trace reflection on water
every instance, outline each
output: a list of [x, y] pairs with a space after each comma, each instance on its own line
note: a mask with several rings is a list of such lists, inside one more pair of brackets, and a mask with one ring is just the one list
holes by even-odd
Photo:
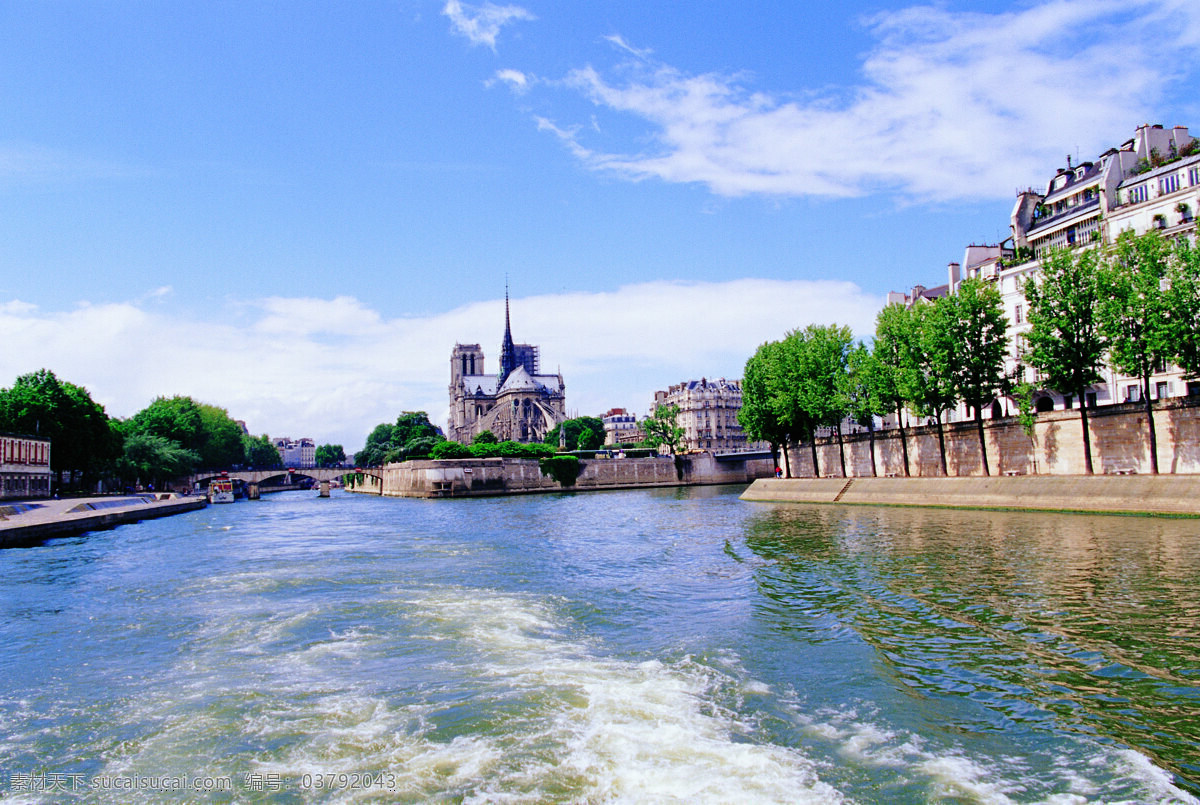
[[[1197, 523], [1175, 520], [747, 504], [733, 487], [429, 501], [287, 493], [0, 554], [0, 798], [20, 802], [803, 802], [974, 803], [1191, 802], [1200, 776], [1200, 669]], [[229, 789], [184, 793], [161, 788], [49, 790], [46, 781], [124, 781], [169, 775], [228, 779]]]
[[1018, 724], [1099, 736], [1136, 749], [1195, 785], [1200, 779], [1200, 613], [1200, 534], [1194, 521], [1145, 518], [835, 507], [778, 507], [747, 523], [747, 546], [769, 562], [757, 571], [766, 617], [791, 624], [798, 615], [828, 636], [849, 628], [871, 645], [896, 682], [920, 697], [967, 697], [987, 708], [961, 730], [1009, 732]]

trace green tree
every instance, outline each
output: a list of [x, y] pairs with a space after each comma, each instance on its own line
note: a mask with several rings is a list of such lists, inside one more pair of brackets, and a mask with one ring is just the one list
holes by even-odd
[[197, 402], [191, 397], [178, 395], [170, 398], [158, 397], [148, 406], [133, 416], [126, 424], [126, 433], [156, 435], [174, 442], [199, 456], [200, 466], [211, 469], [231, 467], [246, 460], [242, 428], [230, 418], [226, 409], [213, 405]]
[[394, 424], [381, 423], [368, 435], [364, 449], [355, 455], [356, 466], [379, 466], [386, 463], [406, 460], [410, 455], [419, 456], [429, 455], [432, 446], [445, 439], [441, 430], [430, 422], [425, 411], [407, 411], [400, 414]]
[[230, 468], [235, 465], [243, 463], [245, 456], [242, 438], [245, 434], [241, 426], [230, 417], [226, 409], [210, 404], [198, 403], [201, 424], [199, 442], [197, 452], [204, 466], [211, 468]]
[[1167, 302], [1170, 313], [1174, 362], [1191, 378], [1200, 377], [1200, 245], [1182, 237], [1175, 240], [1168, 267], [1167, 280]]
[[355, 454], [355, 465], [361, 467], [373, 467], [382, 465], [387, 452], [393, 448], [392, 439], [394, 427], [391, 423], [381, 423], [375, 427], [367, 437], [364, 449]]
[[1074, 250], [1053, 249], [1044, 257], [1039, 275], [1025, 281], [1024, 294], [1029, 306], [1028, 319], [1031, 327], [1026, 335], [1027, 347], [1022, 358], [1041, 372], [1047, 386], [1061, 393], [1073, 394], [1079, 402], [1086, 474], [1094, 474], [1086, 398], [1086, 388], [1102, 380], [1100, 373], [1107, 345], [1100, 329], [1100, 308], [1102, 289], [1099, 267], [1100, 254], [1096, 249]]
[[850, 348], [847, 358], [847, 370], [843, 395], [848, 404], [848, 413], [856, 422], [868, 428], [872, 476], [878, 475], [875, 453], [875, 417], [887, 414], [891, 405], [883, 395], [888, 391], [887, 374], [873, 352], [861, 342]]
[[804, 386], [803, 369], [806, 334], [800, 330], [794, 330], [787, 333], [777, 349], [772, 352], [775, 367], [773, 400], [780, 423], [789, 435], [789, 439], [797, 445], [807, 440], [810, 445], [814, 475], [820, 476], [818, 457], [815, 446], [815, 432], [818, 424], [805, 406], [802, 394]]
[[485, 430], [477, 434], [476, 434], [472, 441], [472, 445], [487, 444], [496, 444], [499, 440], [491, 430]]
[[127, 432], [134, 434], [147, 434], [159, 436], [198, 453], [203, 425], [200, 408], [190, 396], [175, 396], [170, 398], [159, 396], [145, 408], [135, 414], [127, 423]]
[[415, 436], [409, 439], [401, 447], [389, 451], [385, 459], [385, 463], [404, 461], [414, 458], [423, 458], [431, 455], [431, 451], [438, 445], [447, 441], [442, 434], [438, 433], [433, 435]]
[[951, 336], [948, 304], [917, 304], [910, 309], [913, 320], [912, 325], [916, 340], [909, 346], [911, 367], [902, 377], [905, 387], [903, 394], [921, 416], [934, 416], [938, 435], [941, 467], [943, 475], [948, 475], [948, 468], [943, 419], [943, 414], [957, 402], [954, 383], [954, 362], [958, 349]]
[[[942, 308], [948, 351], [939, 353], [939, 370], [950, 378], [955, 397], [964, 401], [973, 412], [980, 445], [983, 475], [990, 475], [982, 413], [984, 407], [991, 404], [1000, 393], [1005, 380], [1004, 361], [1008, 346], [1007, 323], [1000, 295], [995, 286], [978, 279], [969, 279], [962, 282], [953, 294], [940, 298], [934, 307]], [[948, 357], [948, 364], [943, 362]]]
[[566, 420], [549, 431], [543, 441], [547, 444], [557, 446], [560, 442], [560, 432], [565, 431], [565, 442], [567, 450], [594, 450], [603, 446], [604, 440], [604, 429], [603, 420], [597, 417], [585, 416]]
[[50, 370], [41, 370], [18, 377], [11, 388], [0, 390], [0, 430], [51, 439], [51, 470], [57, 475], [57, 483], [62, 487], [64, 472], [70, 484], [91, 482], [121, 454], [123, 439], [101, 405], [93, 401], [85, 388], [60, 380]]
[[441, 429], [431, 423], [426, 412], [422, 411], [407, 411], [399, 414], [391, 436], [393, 446], [402, 447], [410, 441], [416, 438], [442, 436]]
[[809, 427], [814, 473], [819, 476], [815, 439], [815, 429], [822, 426], [834, 428], [838, 443], [842, 477], [846, 477], [845, 456], [841, 425], [849, 410], [849, 402], [845, 396], [848, 353], [853, 337], [848, 327], [836, 325], [810, 325], [803, 330], [789, 334], [788, 342], [794, 348], [791, 356], [797, 403]]
[[770, 444], [772, 453], [777, 456], [781, 451], [784, 474], [791, 478], [789, 457], [787, 451], [789, 435], [781, 414], [784, 404], [779, 398], [782, 393], [781, 370], [782, 346], [781, 342], [768, 342], [759, 346], [755, 353], [747, 361], [744, 369], [742, 387], [743, 391], [742, 405], [737, 415], [739, 423], [748, 437], [756, 441], [765, 441]]
[[264, 434], [256, 438], [248, 435], [243, 435], [243, 452], [246, 465], [254, 469], [278, 469], [283, 467], [282, 457], [277, 449], [271, 441], [268, 435]]
[[343, 446], [339, 444], [324, 444], [317, 447], [315, 453], [315, 459], [318, 467], [327, 468], [340, 467], [346, 458]]
[[1174, 357], [1174, 332], [1168, 295], [1163, 288], [1167, 275], [1169, 245], [1154, 229], [1142, 235], [1135, 235], [1131, 232], [1122, 233], [1105, 255], [1101, 278], [1106, 290], [1100, 308], [1101, 332], [1108, 341], [1110, 358], [1116, 370], [1142, 380], [1142, 393], [1146, 414], [1150, 452], [1151, 472], [1158, 475], [1157, 443], [1149, 381], [1158, 367]]
[[872, 347], [872, 352], [878, 372], [875, 379], [878, 384], [877, 392], [882, 400], [886, 402], [889, 412], [895, 413], [901, 444], [904, 474], [910, 476], [910, 461], [904, 421], [906, 406], [915, 400], [906, 395], [914, 392], [920, 384], [912, 377], [919, 372], [921, 354], [918, 316], [912, 309], [900, 304], [892, 304], [883, 308], [877, 316], [875, 337]]
[[652, 414], [642, 421], [641, 428], [646, 437], [644, 442], [646, 446], [657, 448], [666, 446], [671, 454], [676, 454], [683, 441], [684, 429], [677, 424], [679, 412], [679, 407], [674, 404], [656, 406]]
[[138, 482], [158, 485], [161, 489], [166, 481], [193, 473], [200, 461], [200, 457], [193, 451], [181, 447], [175, 441], [149, 433], [133, 433], [125, 439], [123, 455], [116, 460], [116, 471], [121, 480], [130, 483]]

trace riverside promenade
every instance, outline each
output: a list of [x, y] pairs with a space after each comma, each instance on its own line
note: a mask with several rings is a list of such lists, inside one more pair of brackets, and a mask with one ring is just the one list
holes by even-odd
[[1066, 476], [1031, 476], [879, 478], [875, 477], [775, 479], [757, 479], [740, 497], [746, 501], [938, 507], [1161, 515], [1200, 517], [1200, 475]]
[[0, 548], [34, 544], [47, 539], [87, 531], [111, 528], [117, 525], [176, 514], [205, 507], [207, 503], [205, 496], [187, 496], [176, 493], [147, 493], [138, 495], [64, 499], [60, 500], [43, 499], [0, 503]]

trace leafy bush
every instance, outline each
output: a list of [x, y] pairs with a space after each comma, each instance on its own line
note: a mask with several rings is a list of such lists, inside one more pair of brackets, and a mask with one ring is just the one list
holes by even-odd
[[554, 449], [548, 445], [540, 444], [523, 444], [510, 440], [497, 443], [478, 442], [474, 443], [468, 448], [473, 456], [479, 458], [493, 458], [497, 457], [512, 458], [538, 458], [555, 454]]
[[569, 455], [554, 455], [539, 458], [539, 468], [542, 475], [553, 478], [563, 487], [570, 487], [574, 485], [579, 475], [581, 468], [580, 462], [577, 457]]
[[443, 441], [434, 446], [430, 453], [430, 458], [435, 459], [452, 459], [471, 458], [475, 456], [470, 447], [453, 441]]

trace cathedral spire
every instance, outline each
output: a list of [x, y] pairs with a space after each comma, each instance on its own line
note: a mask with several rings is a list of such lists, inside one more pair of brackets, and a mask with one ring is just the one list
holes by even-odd
[[511, 334], [508, 282], [506, 277], [505, 300], [505, 330], [502, 342], [501, 349], [499, 375], [499, 383], [502, 385], [509, 375], [516, 367], [517, 363], [515, 346]]

